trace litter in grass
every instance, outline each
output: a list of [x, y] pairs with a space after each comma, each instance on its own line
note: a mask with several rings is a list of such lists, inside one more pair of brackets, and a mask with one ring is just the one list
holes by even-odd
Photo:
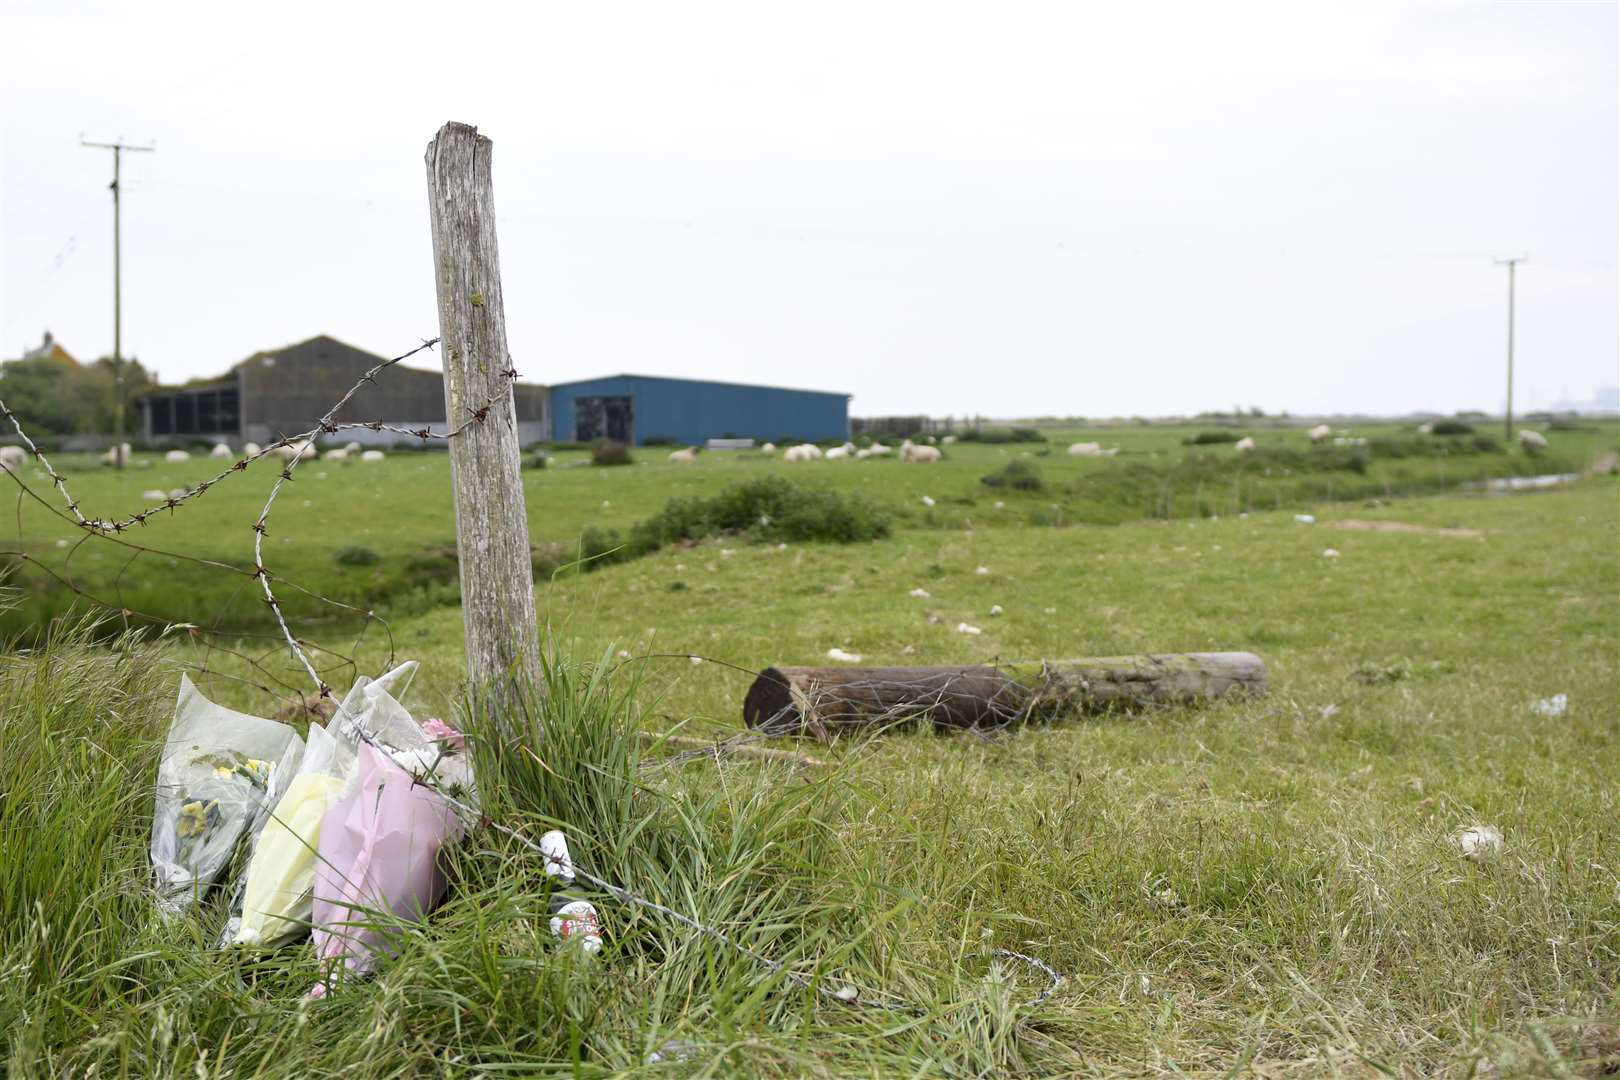
[[937, 504], [934, 499], [927, 495], [922, 495], [920, 500], [925, 506], [931, 508]]
[[970, 635], [981, 635], [982, 629], [964, 622], [960, 622], [956, 628], [958, 633]]
[[931, 594], [925, 589], [919, 587], [911, 590], [908, 595], [914, 598], [930, 598]]
[[1001, 616], [1003, 613], [1003, 609], [1001, 605], [995, 603], [990, 609], [989, 613], [992, 617]]
[[1495, 826], [1479, 825], [1464, 830], [1458, 837], [1458, 844], [1463, 856], [1472, 861], [1480, 863], [1492, 861], [1502, 852], [1504, 845], [1503, 835]]
[[835, 661], [851, 663], [859, 663], [862, 659], [862, 655], [847, 652], [840, 648], [835, 647], [828, 650], [826, 655], [830, 659]]
[[1538, 715], [1549, 718], [1556, 718], [1562, 716], [1567, 711], [1568, 699], [1567, 694], [1560, 693], [1547, 698], [1537, 700], [1532, 707], [1533, 711]]

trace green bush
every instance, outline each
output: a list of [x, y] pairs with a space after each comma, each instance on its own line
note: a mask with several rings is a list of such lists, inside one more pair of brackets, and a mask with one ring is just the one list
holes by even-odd
[[1209, 445], [1235, 443], [1240, 437], [1238, 433], [1233, 431], [1204, 431], [1183, 440], [1184, 445]]
[[1495, 439], [1487, 435], [1477, 435], [1468, 443], [1475, 452], [1484, 453], [1501, 453], [1503, 448]]
[[981, 477], [981, 483], [994, 488], [1006, 488], [1022, 491], [1040, 491], [1044, 486], [1040, 472], [1036, 467], [1022, 460], [1013, 460], [1001, 469]]
[[1469, 435], [1474, 434], [1475, 430], [1473, 426], [1465, 421], [1454, 419], [1435, 421], [1431, 427], [1431, 433], [1439, 436], [1462, 435]]
[[360, 545], [349, 545], [336, 550], [332, 556], [339, 565], [355, 567], [374, 565], [380, 561], [380, 555], [371, 549]]
[[627, 445], [611, 440], [600, 440], [592, 446], [592, 464], [598, 466], [620, 466], [633, 464], [633, 458]]
[[1024, 427], [1014, 428], [981, 427], [967, 429], [958, 434], [959, 441], [995, 444], [1046, 442], [1045, 436], [1037, 429]]

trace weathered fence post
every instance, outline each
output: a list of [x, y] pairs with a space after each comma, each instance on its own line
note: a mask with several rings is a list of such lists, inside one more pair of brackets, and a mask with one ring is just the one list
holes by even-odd
[[487, 407], [483, 417], [449, 442], [469, 680], [476, 685], [512, 674], [524, 675], [541, 688], [530, 544], [520, 470], [521, 464], [502, 299], [491, 167], [492, 143], [472, 126], [451, 122], [441, 128], [426, 151], [435, 275], [448, 426], [456, 428]]

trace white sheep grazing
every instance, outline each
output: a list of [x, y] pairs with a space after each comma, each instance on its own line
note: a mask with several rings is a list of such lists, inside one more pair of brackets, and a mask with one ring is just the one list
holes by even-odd
[[165, 455], [165, 463], [182, 463], [190, 460], [191, 456], [189, 452], [181, 449], [171, 449]]
[[809, 461], [820, 459], [823, 455], [819, 447], [808, 443], [801, 443], [790, 448], [784, 455], [784, 461], [790, 462]]
[[837, 446], [827, 450], [824, 455], [827, 460], [839, 460], [847, 458], [850, 451], [843, 446]]
[[1329, 425], [1323, 424], [1310, 429], [1308, 433], [1310, 440], [1314, 443], [1320, 443], [1328, 439], [1332, 434], [1332, 430]]
[[1426, 422], [1418, 428], [1419, 434], [1428, 435], [1433, 435], [1433, 422]]
[[360, 442], [356, 441], [351, 441], [342, 448], [351, 454], [359, 454], [362, 450], [362, 446]]
[[261, 454], [262, 448], [258, 443], [249, 441], [244, 444], [243, 451], [244, 456], [251, 457]]
[[886, 445], [880, 443], [876, 443], [868, 449], [871, 456], [885, 456], [893, 453], [893, 449]]
[[1254, 450], [1256, 445], [1253, 438], [1246, 436], [1235, 444], [1234, 449], [1239, 452], [1248, 452]]
[[869, 448], [862, 448], [856, 451], [855, 456], [857, 459], [864, 460], [872, 456], [872, 450]]
[[167, 499], [167, 493], [160, 489], [148, 489], [143, 491], [141, 497], [144, 502], [158, 502]]
[[777, 448], [775, 444], [770, 442], [767, 442], [759, 448], [762, 453], [773, 454], [777, 452]]
[[940, 443], [947, 445], [954, 444], [957, 440], [957, 436], [953, 435], [946, 435], [940, 439]]
[[130, 459], [131, 447], [129, 443], [125, 442], [109, 448], [101, 457], [102, 462], [109, 465], [127, 464]]
[[232, 455], [231, 449], [227, 443], [222, 442], [214, 445], [210, 452], [210, 458], [221, 459], [230, 458]]
[[941, 451], [935, 447], [929, 446], [908, 445], [902, 448], [901, 457], [902, 462], [921, 463], [932, 463], [941, 460]]
[[1549, 445], [1548, 440], [1538, 432], [1528, 429], [1524, 429], [1519, 432], [1517, 437], [1521, 448], [1527, 451], [1540, 451], [1548, 449]]
[[338, 462], [348, 462], [351, 453], [346, 447], [329, 450], [325, 452], [321, 455], [321, 459], [325, 461]]
[[673, 463], [694, 463], [697, 459], [697, 454], [695, 449], [690, 447], [673, 451], [669, 456], [668, 460]]
[[18, 472], [25, 466], [28, 454], [22, 447], [14, 445], [0, 446], [0, 465], [13, 472]]
[[376, 449], [371, 449], [361, 452], [360, 461], [368, 463], [383, 461], [385, 457], [384, 451]]
[[1100, 456], [1103, 452], [1100, 443], [1094, 442], [1072, 443], [1067, 450], [1069, 456], [1080, 457]]

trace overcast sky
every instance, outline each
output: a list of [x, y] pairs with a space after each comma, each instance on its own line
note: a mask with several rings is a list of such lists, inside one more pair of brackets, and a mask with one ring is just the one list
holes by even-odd
[[83, 359], [112, 351], [110, 153], [80, 148], [79, 137], [156, 142], [157, 152], [124, 157], [124, 347], [171, 381], [219, 372], [249, 353], [323, 333], [389, 356], [437, 333], [422, 151], [444, 120], [471, 122], [492, 140], [509, 343], [523, 378], [549, 383], [624, 370], [850, 391], [855, 415], [913, 412], [1002, 416], [1172, 414], [1240, 405], [1298, 412], [1502, 407], [1507, 276], [1492, 258], [1528, 251], [1518, 288], [1518, 405], [1529, 409], [1619, 382], [1617, 11], [1615, 3], [953, 3], [343, 4], [6, 2], [1, 13], [4, 172], [0, 172], [0, 354], [15, 355], [47, 328]]

